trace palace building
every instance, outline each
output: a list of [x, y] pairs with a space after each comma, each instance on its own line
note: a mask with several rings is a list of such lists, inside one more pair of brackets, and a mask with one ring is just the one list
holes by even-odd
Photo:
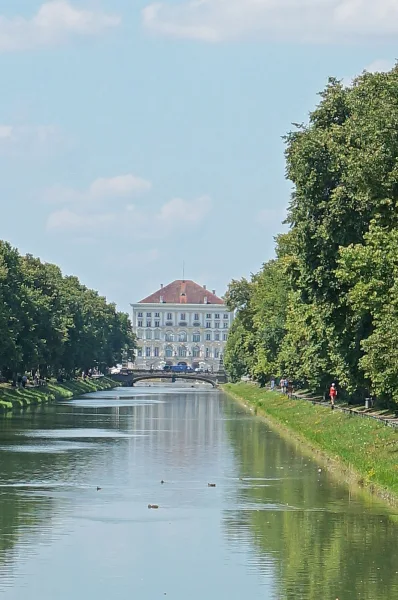
[[160, 369], [167, 365], [187, 364], [193, 368], [201, 368], [215, 372], [219, 370], [233, 317], [233, 313], [229, 312], [222, 299], [217, 296], [214, 290], [210, 291], [191, 280], [177, 280], [165, 286], [161, 285], [159, 290], [132, 306], [132, 320], [134, 331], [137, 337], [136, 366], [142, 369]]

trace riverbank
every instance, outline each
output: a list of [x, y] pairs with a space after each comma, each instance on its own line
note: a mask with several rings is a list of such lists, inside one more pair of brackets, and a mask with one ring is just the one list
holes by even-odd
[[326, 407], [289, 399], [279, 393], [261, 389], [252, 384], [239, 383], [222, 385], [225, 392], [238, 401], [252, 408], [256, 414], [264, 417], [278, 429], [286, 431], [300, 441], [310, 447], [311, 451], [321, 456], [331, 469], [343, 474], [346, 480], [356, 483], [393, 504], [398, 504], [398, 436], [396, 430], [369, 419], [354, 418], [339, 411], [334, 411]]
[[78, 396], [92, 392], [114, 388], [120, 385], [109, 378], [103, 377], [83, 380], [82, 379], [67, 381], [63, 383], [51, 382], [44, 386], [20, 388], [11, 388], [9, 384], [0, 384], [0, 413], [4, 414], [17, 409], [22, 409], [31, 406], [35, 406], [59, 400], [71, 399]]

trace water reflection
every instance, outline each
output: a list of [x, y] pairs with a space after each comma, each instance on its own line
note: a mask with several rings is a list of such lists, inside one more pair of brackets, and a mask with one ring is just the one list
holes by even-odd
[[[224, 519], [227, 535], [236, 546], [255, 544], [256, 552], [251, 564], [268, 576], [269, 564], [273, 565], [280, 598], [314, 600], [321, 598], [367, 599], [371, 600], [398, 597], [398, 551], [396, 541], [398, 530], [390, 514], [376, 502], [360, 500], [352, 497], [347, 487], [338, 485], [312, 461], [301, 455], [294, 445], [283, 441], [258, 420], [231, 419], [225, 424], [241, 477], [246, 479], [236, 488], [237, 509], [225, 512]], [[246, 484], [248, 477], [266, 477], [267, 485]]]
[[[0, 424], [0, 594], [6, 600], [92, 598], [107, 600], [110, 595], [121, 600], [137, 597], [144, 600], [167, 596], [180, 600], [218, 599], [315, 599], [326, 598], [378, 600], [398, 597], [396, 525], [384, 508], [351, 496], [346, 487], [337, 485], [312, 462], [254, 418], [243, 412], [218, 392], [199, 387], [144, 386], [94, 394], [78, 400], [58, 404]], [[159, 510], [147, 510], [148, 503], [159, 503]], [[208, 488], [209, 481], [217, 484], [215, 488]]]

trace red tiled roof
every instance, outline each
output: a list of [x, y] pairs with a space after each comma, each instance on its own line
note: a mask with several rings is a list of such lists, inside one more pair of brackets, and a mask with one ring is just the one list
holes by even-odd
[[160, 298], [162, 297], [164, 303], [181, 304], [204, 304], [204, 299], [207, 298], [207, 304], [224, 304], [223, 300], [203, 287], [190, 280], [177, 280], [160, 289], [146, 298], [140, 301], [140, 303], [160, 303]]

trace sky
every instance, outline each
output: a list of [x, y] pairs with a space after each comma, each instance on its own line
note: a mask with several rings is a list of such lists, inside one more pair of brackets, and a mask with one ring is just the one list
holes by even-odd
[[129, 306], [182, 275], [185, 261], [185, 277], [224, 294], [231, 278], [249, 277], [274, 255], [274, 236], [287, 229], [283, 223], [292, 185], [285, 179], [284, 136], [296, 122], [306, 122], [330, 76], [349, 81], [364, 70], [385, 71], [395, 64], [398, 33], [398, 2], [391, 0], [181, 0], [165, 0], [155, 3], [139, 0], [0, 0], [0, 200], [0, 237], [20, 250], [59, 265], [65, 274], [72, 274], [127, 312]]

